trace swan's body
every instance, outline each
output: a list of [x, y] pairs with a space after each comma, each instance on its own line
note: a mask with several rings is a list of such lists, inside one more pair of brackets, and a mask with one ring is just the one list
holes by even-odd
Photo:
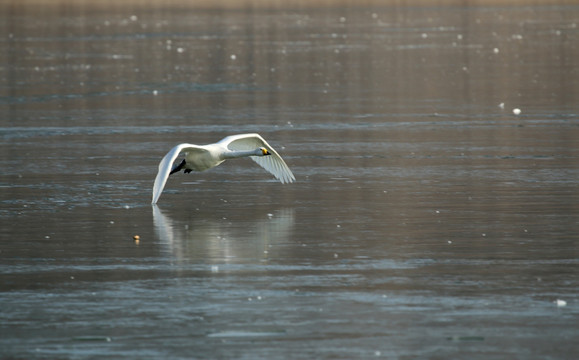
[[[202, 146], [184, 143], [176, 146], [167, 153], [161, 161], [159, 165], [159, 169], [154, 184], [152, 199], [152, 204], [156, 204], [170, 175], [183, 169], [186, 174], [192, 171], [204, 171], [219, 165], [225, 160], [244, 157], [249, 157], [270, 173], [283, 183], [290, 183], [296, 180], [294, 175], [278, 153], [258, 134], [241, 134], [229, 136], [216, 143]], [[185, 152], [185, 159], [178, 165], [172, 168], [173, 163], [181, 152]]]

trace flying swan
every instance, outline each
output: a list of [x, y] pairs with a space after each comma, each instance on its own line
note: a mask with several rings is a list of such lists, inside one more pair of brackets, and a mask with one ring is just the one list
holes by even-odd
[[[258, 134], [239, 134], [226, 137], [217, 143], [200, 146], [186, 143], [177, 145], [166, 154], [159, 164], [158, 172], [154, 184], [152, 196], [152, 204], [156, 204], [170, 175], [184, 169], [184, 174], [193, 171], [204, 171], [217, 166], [225, 160], [244, 157], [249, 157], [259, 165], [272, 174], [282, 183], [290, 183], [296, 180], [294, 175], [279, 154]], [[176, 166], [172, 168], [173, 163], [182, 151], [186, 157]]]

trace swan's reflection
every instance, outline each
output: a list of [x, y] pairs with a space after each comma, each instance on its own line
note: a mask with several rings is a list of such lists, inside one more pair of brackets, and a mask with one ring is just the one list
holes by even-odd
[[283, 245], [289, 241], [294, 224], [294, 209], [284, 209], [257, 216], [257, 220], [253, 213], [241, 220], [213, 219], [191, 217], [191, 213], [175, 212], [161, 211], [158, 206], [153, 205], [153, 221], [157, 235], [161, 242], [178, 262], [193, 261], [213, 264], [235, 262], [258, 262], [267, 261], [277, 247], [274, 245]]

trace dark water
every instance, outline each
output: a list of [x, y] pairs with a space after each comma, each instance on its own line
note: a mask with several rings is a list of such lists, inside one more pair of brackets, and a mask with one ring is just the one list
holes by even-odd
[[[0, 46], [0, 358], [32, 359], [137, 358], [271, 359], [448, 358], [570, 359], [579, 357], [579, 255], [578, 246], [579, 220], [579, 7], [382, 7], [287, 9], [203, 10], [191, 8], [86, 9], [56, 4], [48, 7], [3, 6]], [[249, 160], [230, 161], [205, 174], [172, 175], [157, 208], [149, 205], [158, 162], [171, 147], [182, 142], [205, 144], [242, 132], [259, 132], [280, 152], [296, 176], [298, 182], [283, 186]]]

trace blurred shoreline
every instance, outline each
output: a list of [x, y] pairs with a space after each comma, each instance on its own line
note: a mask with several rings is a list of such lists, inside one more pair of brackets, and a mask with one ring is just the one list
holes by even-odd
[[61, 7], [75, 7], [97, 9], [118, 8], [182, 8], [205, 9], [239, 9], [246, 8], [271, 9], [346, 7], [363, 7], [367, 6], [388, 7], [393, 6], [397, 7], [418, 6], [432, 7], [445, 6], [524, 6], [540, 5], [545, 6], [578, 4], [576, 0], [471, 0], [467, 1], [461, 0], [339, 0], [293, 0], [289, 1], [279, 0], [165, 0], [158, 1], [144, 0], [101, 0], [97, 1], [91, 0], [9, 0], [0, 4], [0, 8]]

